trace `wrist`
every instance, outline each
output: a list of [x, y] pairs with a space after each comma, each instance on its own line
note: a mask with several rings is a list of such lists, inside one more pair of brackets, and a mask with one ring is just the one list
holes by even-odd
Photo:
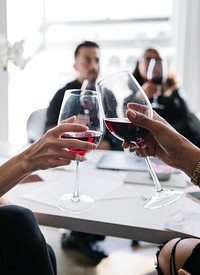
[[0, 196], [4, 195], [7, 192], [23, 179], [25, 177], [29, 174], [30, 174], [27, 170], [27, 169], [23, 167], [23, 156], [20, 154], [18, 154], [10, 159], [2, 165], [0, 171]]
[[182, 152], [182, 156], [180, 160], [180, 169], [186, 173], [190, 178], [192, 178], [194, 173], [195, 169], [200, 161], [200, 149], [191, 143], [189, 141], [183, 149]]
[[30, 160], [29, 155], [29, 148], [23, 152], [19, 155], [20, 159], [21, 167], [20, 167], [22, 172], [25, 173], [31, 173], [35, 171], [34, 167], [33, 166], [33, 161]]

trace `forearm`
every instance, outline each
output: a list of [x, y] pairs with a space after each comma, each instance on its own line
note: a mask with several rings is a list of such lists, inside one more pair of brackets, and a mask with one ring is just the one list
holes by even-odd
[[12, 158], [1, 166], [0, 167], [0, 197], [2, 196], [11, 189], [24, 178], [31, 173], [29, 172], [27, 172], [25, 168], [23, 163], [23, 159], [21, 154], [18, 155]]
[[187, 142], [183, 148], [182, 153], [182, 158], [180, 164], [180, 169], [183, 171], [191, 178], [196, 167], [200, 161], [200, 149], [191, 143]]

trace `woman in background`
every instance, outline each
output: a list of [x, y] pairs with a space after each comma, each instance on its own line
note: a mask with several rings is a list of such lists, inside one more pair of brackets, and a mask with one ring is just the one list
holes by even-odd
[[198, 118], [190, 111], [188, 106], [185, 100], [181, 96], [181, 92], [177, 82], [177, 78], [168, 66], [168, 73], [166, 81], [162, 84], [158, 85], [153, 83], [147, 79], [147, 72], [150, 61], [152, 58], [156, 60], [161, 60], [162, 57], [158, 50], [154, 48], [148, 48], [143, 52], [142, 56], [138, 61], [134, 70], [133, 75], [142, 87], [151, 102], [153, 101], [153, 96], [158, 94], [157, 101], [161, 108], [154, 108], [159, 115], [161, 116], [169, 123], [180, 133], [188, 139], [193, 143], [200, 148], [200, 122]]

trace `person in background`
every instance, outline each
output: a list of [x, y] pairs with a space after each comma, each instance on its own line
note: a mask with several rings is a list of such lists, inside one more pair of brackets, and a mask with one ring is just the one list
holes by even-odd
[[[4, 205], [0, 205], [0, 218], [1, 222], [0, 231], [0, 275], [10, 274], [23, 275], [57, 275], [56, 264], [56, 260], [54, 252], [50, 246], [46, 242], [45, 238], [41, 232], [35, 217], [30, 210], [19, 206], [9, 204], [2, 200]], [[71, 152], [66, 148], [80, 148], [90, 150], [95, 149], [97, 145], [90, 143], [72, 139], [61, 139], [62, 134], [68, 131], [82, 132], [87, 130], [86, 126], [79, 124], [75, 124], [73, 117], [62, 124], [50, 130], [42, 137], [28, 148], [12, 158], [0, 166], [0, 198], [18, 183], [35, 171], [42, 169], [46, 169], [70, 164], [72, 160], [84, 161], [85, 157], [73, 152]]]
[[[76, 47], [74, 54], [75, 63], [74, 64], [74, 68], [77, 73], [77, 78], [74, 80], [66, 84], [63, 88], [59, 89], [53, 97], [51, 101], [47, 110], [47, 116], [45, 126], [45, 133], [49, 129], [57, 125], [59, 113], [65, 91], [69, 89], [79, 89], [84, 86], [85, 89], [96, 90], [95, 84], [99, 74], [100, 68], [100, 49], [98, 44], [92, 41], [84, 41]], [[122, 150], [121, 142], [110, 134], [108, 130], [105, 128], [104, 136], [101, 143], [97, 149], [114, 150]]]
[[[58, 117], [65, 91], [69, 89], [79, 89], [82, 87], [93, 90], [96, 90], [95, 83], [100, 71], [100, 50], [99, 45], [92, 41], [84, 41], [76, 47], [74, 54], [75, 63], [74, 64], [74, 68], [77, 72], [77, 78], [74, 80], [68, 83], [62, 88], [58, 90], [52, 99], [49, 105], [47, 112], [47, 116], [45, 128], [45, 131], [56, 125], [58, 121]], [[95, 234], [90, 234], [72, 231], [69, 237], [65, 232], [62, 236], [61, 244], [63, 248], [73, 248], [77, 249], [82, 252], [90, 258], [99, 261], [108, 256], [95, 242], [104, 240], [104, 236], [100, 236]], [[122, 150], [121, 142], [110, 134], [106, 128], [105, 133], [102, 141], [98, 148], [98, 149], [117, 150]]]
[[153, 83], [147, 80], [147, 72], [150, 61], [152, 58], [160, 60], [163, 58], [156, 48], [147, 48], [143, 53], [140, 59], [139, 59], [133, 72], [133, 75], [142, 87], [151, 102], [153, 101], [153, 95], [158, 94], [158, 90], [160, 90], [160, 94], [157, 99], [160, 108], [154, 108], [158, 114], [164, 118], [168, 122], [180, 133], [200, 148], [200, 122], [198, 118], [190, 110], [186, 102], [181, 95], [181, 91], [178, 85], [177, 78], [168, 65], [168, 71], [167, 80], [163, 84], [159, 85]]
[[[179, 133], [168, 123], [154, 111], [153, 117], [152, 119], [140, 113], [137, 104], [131, 103], [128, 106], [127, 116], [129, 120], [135, 124], [148, 130], [149, 132], [145, 139], [145, 143], [146, 147], [136, 150], [135, 154], [140, 157], [152, 156], [161, 160], [167, 164], [184, 172], [191, 178], [191, 182], [200, 187], [200, 149]], [[200, 253], [200, 238], [194, 238], [173, 239], [166, 243], [157, 254], [157, 270], [159, 275], [170, 275], [174, 274], [185, 275], [189, 274], [196, 275], [200, 275], [200, 267], [199, 263]], [[133, 146], [130, 143], [124, 142], [122, 147], [126, 148]]]

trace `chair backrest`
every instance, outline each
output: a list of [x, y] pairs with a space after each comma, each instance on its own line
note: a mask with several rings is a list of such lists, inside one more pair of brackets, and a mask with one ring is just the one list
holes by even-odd
[[28, 142], [31, 143], [35, 142], [37, 140], [44, 134], [45, 124], [46, 118], [47, 108], [43, 108], [45, 109], [40, 109], [35, 111], [31, 113], [27, 121], [27, 134]]

